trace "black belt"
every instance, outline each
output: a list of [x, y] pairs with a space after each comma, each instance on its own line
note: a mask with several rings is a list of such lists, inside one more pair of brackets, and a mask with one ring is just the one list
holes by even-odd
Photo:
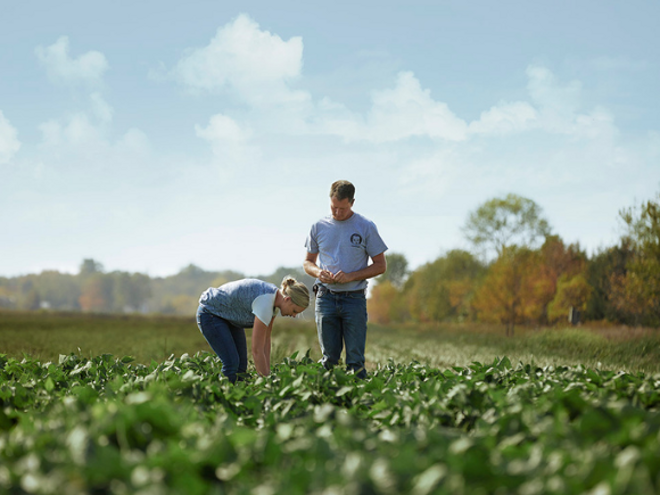
[[365, 289], [352, 290], [344, 291], [336, 291], [332, 290], [325, 286], [321, 284], [314, 284], [313, 289], [314, 294], [320, 293], [321, 295], [326, 292], [335, 295], [341, 295], [345, 294], [358, 293], [365, 294]]

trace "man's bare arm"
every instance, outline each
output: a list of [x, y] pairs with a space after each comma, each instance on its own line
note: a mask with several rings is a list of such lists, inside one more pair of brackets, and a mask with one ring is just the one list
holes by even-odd
[[371, 258], [372, 260], [372, 264], [365, 268], [356, 272], [346, 273], [342, 271], [337, 272], [334, 276], [333, 282], [336, 283], [349, 283], [348, 282], [364, 280], [375, 277], [385, 272], [387, 268], [387, 264], [385, 254], [382, 253]]

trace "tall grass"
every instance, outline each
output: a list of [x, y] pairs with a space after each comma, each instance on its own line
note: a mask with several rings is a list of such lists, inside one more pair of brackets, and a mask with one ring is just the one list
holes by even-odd
[[[439, 368], [468, 365], [473, 362], [490, 363], [497, 357], [507, 356], [511, 361], [540, 365], [583, 365], [632, 372], [660, 373], [660, 331], [603, 325], [575, 328], [520, 328], [514, 337], [505, 337], [501, 327], [470, 324], [369, 325], [366, 356], [368, 368], [373, 369], [391, 359], [406, 364], [414, 360]], [[145, 316], [91, 315], [76, 313], [18, 312], [0, 311], [0, 353], [19, 358], [25, 354], [43, 361], [56, 361], [61, 354], [132, 356], [138, 362], [162, 361], [170, 356], [212, 351], [198, 329], [193, 316]], [[309, 353], [314, 360], [321, 356], [313, 319], [297, 320], [278, 318], [274, 324], [272, 359], [274, 364], [294, 352]]]
[[494, 325], [460, 324], [434, 324], [408, 325], [370, 326], [367, 355], [374, 362], [381, 362], [389, 356], [398, 361], [415, 359], [436, 367], [463, 366], [472, 362], [490, 363], [494, 358], [506, 356], [513, 362], [533, 363], [540, 366], [555, 365], [573, 365], [582, 364], [586, 366], [622, 370], [632, 372], [660, 373], [660, 331], [649, 329], [632, 329], [625, 327], [594, 326], [562, 328], [519, 328], [515, 336], [506, 338], [503, 328]]

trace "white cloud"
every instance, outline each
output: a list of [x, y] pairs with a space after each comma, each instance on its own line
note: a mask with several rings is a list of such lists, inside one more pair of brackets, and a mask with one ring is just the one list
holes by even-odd
[[309, 96], [306, 92], [290, 90], [288, 83], [301, 76], [303, 44], [301, 37], [292, 37], [287, 41], [267, 31], [260, 30], [259, 25], [246, 15], [239, 15], [234, 21], [218, 29], [216, 35], [207, 46], [192, 50], [179, 61], [173, 72], [176, 78], [191, 89], [209, 91], [214, 91], [227, 88], [237, 92], [246, 102], [254, 106], [267, 106], [274, 103], [303, 103], [309, 100]]
[[428, 89], [422, 89], [421, 84], [412, 72], [401, 72], [398, 76], [395, 88], [381, 91], [373, 92], [373, 105], [368, 116], [366, 138], [372, 141], [379, 142], [403, 139], [414, 136], [427, 136], [434, 139], [442, 139], [452, 141], [460, 141], [466, 139], [467, 124], [450, 111], [445, 103], [433, 100]]
[[51, 147], [55, 147], [65, 145], [76, 146], [89, 145], [90, 143], [102, 141], [101, 133], [99, 129], [90, 122], [88, 116], [84, 113], [77, 113], [72, 115], [63, 121], [53, 120], [48, 121], [38, 126], [42, 133], [43, 137], [42, 146]]
[[146, 154], [152, 149], [148, 138], [144, 132], [138, 129], [132, 128], [127, 131], [116, 143], [116, 147], [118, 151], [125, 154], [142, 155]]
[[111, 121], [113, 116], [114, 112], [113, 108], [106, 102], [100, 94], [95, 92], [90, 95], [90, 99], [93, 113], [101, 122], [107, 123]]
[[578, 81], [573, 81], [566, 85], [562, 86], [558, 82], [556, 77], [548, 68], [537, 65], [530, 65], [526, 71], [528, 78], [528, 84], [527, 88], [534, 103], [547, 112], [554, 112], [562, 116], [571, 115], [578, 109], [581, 94], [582, 84]]
[[537, 105], [539, 115], [538, 126], [547, 132], [553, 133], [566, 134], [576, 139], [613, 139], [618, 133], [613, 117], [609, 111], [603, 107], [597, 107], [588, 113], [580, 113], [582, 85], [578, 80], [562, 86], [554, 74], [547, 68], [531, 64], [526, 71], [529, 79], [528, 90], [533, 102]]
[[403, 193], [410, 197], [419, 198], [421, 194], [427, 192], [436, 197], [447, 194], [449, 190], [464, 179], [466, 168], [471, 168], [469, 153], [462, 145], [451, 145], [438, 148], [429, 154], [412, 158], [404, 169], [400, 171], [399, 178]]
[[216, 114], [210, 118], [208, 126], [204, 128], [198, 125], [195, 126], [195, 131], [197, 136], [207, 141], [211, 144], [214, 154], [218, 158], [225, 164], [232, 164], [239, 161], [244, 161], [249, 158], [254, 158], [258, 153], [257, 148], [249, 148], [249, 142], [253, 132], [247, 127], [242, 127], [234, 120], [226, 115]]
[[[46, 180], [59, 180], [60, 174], [73, 174], [73, 183], [80, 184], [90, 180], [90, 187], [111, 187], [111, 185], [149, 178], [153, 181], [155, 173], [152, 162], [152, 151], [148, 137], [140, 129], [132, 128], [113, 139], [113, 130], [104, 122], [99, 123], [90, 113], [78, 112], [59, 119], [52, 119], [37, 126], [43, 135], [38, 154], [34, 156], [33, 163], [41, 163], [38, 176]], [[163, 175], [160, 163], [158, 176]], [[153, 168], [147, 170], [148, 165]]]
[[[263, 30], [248, 15], [240, 15], [235, 20], [220, 28], [207, 46], [192, 50], [179, 61], [172, 74], [190, 90], [214, 92], [228, 89], [236, 94], [256, 112], [251, 115], [256, 130], [294, 135], [323, 134], [340, 136], [347, 141], [364, 141], [378, 143], [397, 141], [416, 136], [453, 141], [465, 140], [467, 136], [467, 124], [451, 112], [446, 103], [433, 100], [428, 89], [423, 89], [412, 72], [400, 72], [393, 88], [373, 92], [371, 110], [365, 116], [354, 113], [325, 97], [313, 104], [310, 92], [292, 89], [290, 85], [301, 76], [303, 45], [301, 37], [293, 37], [286, 42], [279, 36]], [[206, 129], [205, 134], [216, 132]]]
[[43, 139], [41, 145], [46, 147], [67, 146], [88, 146], [92, 143], [103, 143], [106, 139], [110, 124], [113, 118], [114, 110], [97, 91], [89, 95], [89, 108], [85, 111], [78, 111], [60, 119], [52, 119], [38, 126], [42, 133]]
[[511, 103], [503, 102], [498, 105], [492, 107], [487, 111], [482, 112], [479, 120], [470, 123], [469, 127], [470, 133], [481, 134], [494, 134], [498, 135], [523, 131], [533, 126], [538, 117], [537, 112], [528, 102], [517, 102]]
[[18, 136], [17, 130], [12, 126], [8, 119], [6, 119], [0, 110], [0, 164], [7, 163], [11, 160], [15, 153], [17, 153], [21, 146]]
[[[432, 198], [440, 194], [463, 190], [468, 194], [486, 197], [509, 192], [518, 189], [537, 199], [544, 196], [553, 197], [569, 191], [577, 197], [590, 188], [606, 190], [613, 183], [620, 183], [622, 188], [635, 188], [646, 187], [639, 177], [658, 175], [651, 170], [653, 144], [659, 141], [652, 135], [635, 143], [621, 134], [611, 111], [603, 105], [585, 109], [581, 81], [564, 82], [545, 67], [534, 65], [527, 69], [529, 101], [502, 102], [483, 112], [478, 120], [471, 122], [468, 129], [469, 140], [452, 142], [434, 142], [434, 150], [403, 159], [400, 166], [400, 183], [406, 191], [420, 198]], [[640, 154], [640, 148], [648, 151]]]
[[74, 59], [69, 56], [69, 39], [65, 36], [61, 36], [54, 44], [47, 47], [38, 46], [35, 50], [37, 57], [46, 68], [49, 78], [56, 82], [70, 83], [74, 84], [82, 82], [99, 83], [104, 73], [108, 68], [108, 63], [104, 55], [97, 51], [90, 51], [85, 53]]
[[417, 136], [426, 137], [437, 140], [461, 141], [467, 138], [467, 124], [450, 110], [446, 103], [433, 100], [428, 89], [422, 89], [421, 84], [412, 72], [402, 72], [398, 74], [394, 88], [372, 92], [372, 106], [364, 119], [347, 111], [343, 106], [324, 100], [317, 106], [320, 116], [317, 126], [323, 131], [341, 136], [348, 141], [358, 141], [362, 140], [377, 143], [402, 140]]
[[536, 129], [555, 134], [564, 134], [576, 139], [613, 139], [618, 133], [612, 114], [604, 107], [597, 107], [587, 113], [580, 113], [582, 85], [578, 80], [562, 85], [550, 70], [542, 66], [532, 65], [527, 70], [530, 101], [502, 102], [481, 113], [479, 119], [468, 124], [450, 110], [447, 104], [433, 99], [428, 89], [423, 89], [419, 81], [412, 72], [400, 72], [394, 88], [373, 92], [371, 108], [364, 117], [351, 112], [342, 105], [323, 99], [316, 105], [315, 132], [342, 136], [347, 141], [366, 141], [376, 143], [393, 142], [415, 137], [425, 137], [436, 141], [461, 142], [472, 136], [502, 136]]

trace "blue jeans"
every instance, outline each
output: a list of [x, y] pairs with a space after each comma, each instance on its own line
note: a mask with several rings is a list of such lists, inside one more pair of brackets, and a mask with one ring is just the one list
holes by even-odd
[[201, 306], [199, 306], [196, 317], [198, 326], [201, 332], [211, 347], [219, 357], [222, 363], [222, 373], [233, 383], [240, 378], [246, 373], [248, 362], [246, 336], [245, 329], [236, 326], [224, 319], [208, 312]]
[[322, 362], [323, 366], [328, 369], [338, 364], [343, 345], [346, 349], [346, 361], [347, 369], [356, 371], [358, 377], [366, 379], [365, 362], [365, 350], [367, 327], [367, 320], [366, 297], [364, 293], [356, 292], [350, 293], [332, 293], [325, 291], [318, 291], [315, 304], [317, 331], [323, 357]]

